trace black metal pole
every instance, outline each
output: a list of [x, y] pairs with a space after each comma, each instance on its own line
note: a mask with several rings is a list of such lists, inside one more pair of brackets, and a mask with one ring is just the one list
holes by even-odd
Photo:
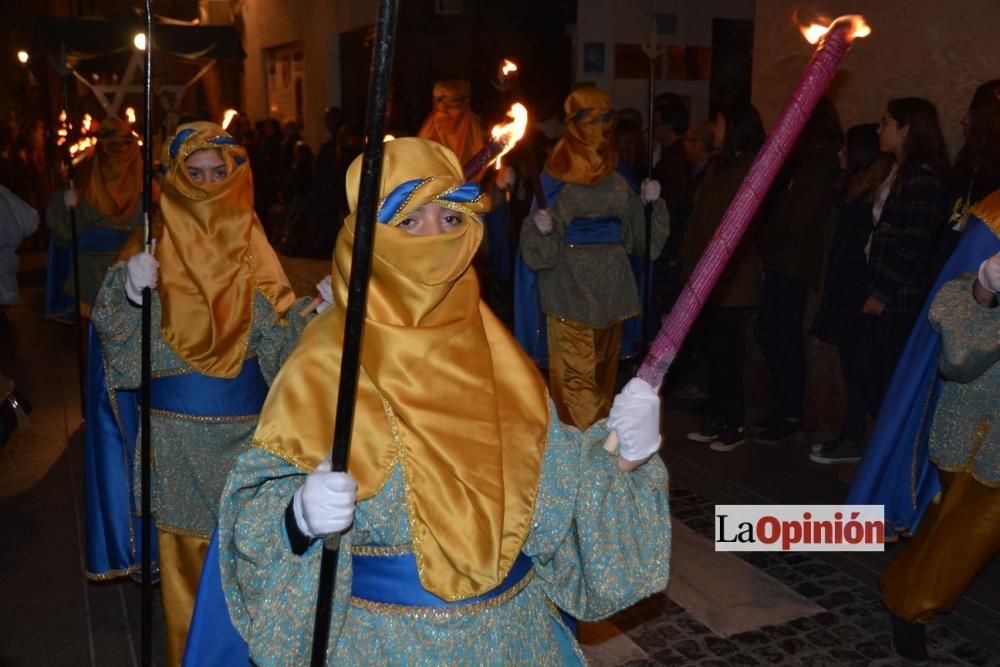
[[[143, 288], [141, 327], [141, 473], [141, 528], [142, 552], [141, 575], [142, 579], [141, 640], [141, 664], [146, 667], [152, 664], [152, 565], [151, 557], [152, 541], [151, 506], [151, 417], [150, 412], [152, 291], [148, 286]], [[152, 35], [152, 0], [145, 0], [145, 26], [146, 46], [144, 56], [144, 103], [145, 123], [143, 135], [143, 147], [144, 151], [142, 200], [144, 221], [144, 246], [147, 253], [151, 250], [152, 228], [150, 223], [153, 171], [151, 69], [153, 44]]]
[[[349, 279], [338, 398], [331, 456], [332, 471], [346, 472], [353, 422], [368, 283], [370, 273], [375, 219], [382, 163], [386, 105], [388, 97], [396, 28], [398, 0], [380, 0], [370, 75], [366, 119], [364, 153], [352, 252], [352, 265]], [[336, 534], [325, 539], [319, 577], [311, 659], [311, 667], [322, 667], [326, 662], [340, 535]]]
[[[645, 215], [644, 245], [641, 298], [641, 356], [645, 354], [648, 343], [649, 333], [649, 308], [651, 280], [651, 254], [652, 202], [646, 202], [644, 211]], [[655, 121], [654, 112], [656, 49], [655, 43], [650, 43], [649, 59], [648, 105], [647, 172], [649, 179], [653, 174], [654, 138]]]
[[[74, 313], [75, 317], [77, 357], [78, 365], [78, 384], [81, 415], [85, 416], [86, 412], [85, 403], [85, 385], [86, 371], [85, 348], [85, 335], [83, 327], [80, 290], [79, 249], [76, 205], [69, 208], [71, 243], [71, 253], [73, 268]], [[69, 82], [70, 70], [67, 60], [65, 42], [61, 46], [61, 55], [60, 72], [62, 79], [63, 112], [66, 116], [66, 141], [69, 146], [72, 117], [70, 112], [69, 89]], [[67, 173], [69, 190], [74, 191], [72, 155], [67, 160]]]

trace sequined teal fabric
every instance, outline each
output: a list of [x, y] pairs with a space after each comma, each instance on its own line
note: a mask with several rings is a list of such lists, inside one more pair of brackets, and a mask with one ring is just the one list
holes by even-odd
[[[351, 597], [351, 549], [356, 545], [407, 545], [411, 541], [399, 468], [378, 495], [357, 505], [354, 526], [341, 540], [327, 665], [403, 664], [518, 665], [583, 664], [583, 655], [556, 613], [553, 602], [578, 619], [601, 619], [665, 588], [669, 572], [670, 532], [666, 470], [658, 457], [632, 474], [618, 471], [616, 458], [601, 448], [608, 431], [603, 420], [584, 433], [560, 425], [551, 406], [552, 419], [532, 528], [522, 551], [534, 560], [534, 574], [518, 594], [498, 605], [478, 604], [457, 612], [409, 614], [402, 610], [375, 609]], [[302, 557], [292, 554], [283, 522], [284, 512], [305, 472], [256, 447], [240, 455], [226, 486], [220, 511], [220, 556], [222, 576], [231, 617], [249, 646], [251, 658], [258, 665], [308, 664], [321, 546], [317, 541]]]
[[954, 472], [967, 472], [983, 485], [1000, 488], [1000, 429], [996, 428], [1000, 395], [1000, 308], [986, 308], [974, 300], [972, 292], [974, 276], [968, 275], [942, 285], [930, 309], [928, 317], [933, 328], [941, 334], [942, 344], [940, 371], [945, 380], [933, 419], [929, 446], [930, 458], [941, 469]]
[[[212, 421], [184, 415], [165, 416], [154, 412], [151, 416], [152, 476], [152, 509], [158, 528], [175, 533], [209, 538], [217, 522], [218, 504], [226, 477], [239, 453], [248, 447], [257, 422], [255, 417], [234, 421]], [[134, 389], [140, 385], [141, 309], [128, 303], [125, 293], [125, 263], [118, 263], [109, 270], [92, 312], [92, 320], [102, 342], [109, 390]], [[266, 381], [269, 385], [298, 340], [307, 320], [297, 314], [309, 299], [302, 299], [289, 310], [286, 323], [279, 323], [270, 305], [263, 296], [254, 292], [253, 329], [248, 344], [248, 354], [256, 354]], [[160, 337], [160, 300], [154, 290], [152, 306], [152, 368], [154, 375], [193, 372]], [[141, 459], [136, 455], [136, 498], [140, 495], [138, 467]]]

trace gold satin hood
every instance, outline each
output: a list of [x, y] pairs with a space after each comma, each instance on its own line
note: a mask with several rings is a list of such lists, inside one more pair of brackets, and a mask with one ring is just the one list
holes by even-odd
[[[246, 151], [217, 124], [200, 122], [180, 126], [175, 136], [163, 146], [162, 165], [166, 172], [161, 193], [156, 257], [160, 264], [158, 290], [161, 302], [161, 334], [170, 347], [197, 372], [213, 377], [232, 378], [240, 374], [252, 329], [254, 290], [265, 296], [281, 319], [294, 302], [294, 293], [254, 211], [252, 177]], [[194, 183], [185, 167], [185, 159], [202, 149], [218, 149], [227, 167], [227, 177], [219, 183]]]
[[418, 137], [428, 139], [448, 147], [454, 152], [461, 164], [465, 164], [485, 146], [486, 135], [479, 117], [470, 110], [471, 86], [469, 82], [464, 80], [445, 80], [435, 83], [433, 90], [434, 108], [418, 132]]
[[[460, 600], [489, 591], [505, 579], [530, 529], [548, 426], [547, 394], [542, 378], [507, 330], [480, 299], [479, 284], [470, 264], [482, 237], [483, 198], [474, 184], [463, 184], [461, 166], [451, 151], [430, 141], [410, 137], [386, 143], [361, 354], [361, 366], [348, 470], [358, 481], [360, 502], [377, 495], [398, 464], [403, 474], [407, 512], [422, 586], [442, 599]], [[334, 424], [355, 219], [354, 211], [346, 219], [335, 248], [332, 276], [335, 304], [311, 323], [272, 386], [254, 440], [256, 445], [308, 471], [328, 455]], [[432, 236], [412, 236], [397, 225], [415, 209], [428, 202], [463, 213], [463, 223], [456, 231]], [[347, 171], [347, 190], [352, 211], [356, 208], [361, 164], [360, 156]]]
[[[77, 168], [74, 180], [77, 186], [81, 188], [82, 196], [101, 216], [119, 226], [126, 225], [137, 207], [142, 190], [143, 164], [140, 149], [129, 125], [120, 118], [110, 116], [102, 121], [96, 134], [97, 144]], [[106, 147], [113, 141], [127, 141], [131, 144], [121, 152], [113, 152]]]
[[545, 169], [558, 180], [568, 183], [592, 185], [600, 181], [617, 168], [618, 158], [613, 142], [614, 116], [610, 98], [602, 91], [593, 87], [583, 87], [571, 92], [564, 104], [566, 130], [553, 149], [545, 164]]

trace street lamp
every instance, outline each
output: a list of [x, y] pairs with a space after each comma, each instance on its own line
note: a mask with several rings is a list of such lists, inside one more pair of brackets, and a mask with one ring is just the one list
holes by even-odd
[[27, 64], [29, 60], [29, 53], [24, 50], [19, 50], [17, 53], [17, 57], [18, 61], [22, 64]]
[[135, 34], [133, 41], [135, 48], [139, 50], [146, 50], [146, 37], [145, 33], [140, 33]]

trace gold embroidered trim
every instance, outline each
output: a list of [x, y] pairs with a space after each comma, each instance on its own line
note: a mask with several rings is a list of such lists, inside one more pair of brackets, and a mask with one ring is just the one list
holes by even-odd
[[[994, 480], [988, 480], [982, 477], [975, 471], [971, 465], [957, 466], [945, 466], [934, 462], [935, 466], [941, 471], [957, 474], [962, 474], [967, 475], [983, 486], [993, 489], [1000, 489], [1000, 483]], [[934, 501], [938, 502], [937, 495]], [[942, 495], [939, 492], [938, 496]]]
[[259, 414], [235, 416], [198, 416], [157, 409], [151, 409], [149, 414], [162, 418], [187, 421], [205, 424], [242, 423], [255, 421], [259, 418]]
[[912, 453], [910, 486], [911, 506], [914, 511], [918, 508], [917, 489], [917, 474], [919, 466], [919, 442], [929, 415], [929, 411], [932, 397], [934, 393], [933, 387], [935, 380], [931, 380], [931, 387], [927, 389], [922, 415], [911, 446]]
[[535, 571], [533, 567], [519, 582], [503, 593], [491, 599], [467, 604], [444, 608], [423, 606], [413, 606], [374, 602], [352, 596], [350, 600], [351, 606], [375, 613], [409, 617], [430, 618], [437, 620], [444, 620], [478, 613], [499, 607], [507, 603], [523, 590], [534, 577]]
[[193, 537], [205, 540], [207, 543], [211, 538], [211, 532], [204, 532], [188, 529], [169, 526], [157, 521], [156, 523], [156, 527], [158, 531], [184, 537]]
[[412, 545], [408, 543], [404, 544], [387, 546], [379, 545], [352, 545], [352, 554], [359, 556], [388, 557], [404, 555], [412, 553]]
[[256, 447], [261, 450], [294, 466], [306, 473], [311, 472], [311, 468], [308, 467], [305, 462], [296, 457], [289, 454], [278, 448], [255, 437], [251, 442], [252, 446]]
[[[191, 367], [180, 367], [172, 369], [158, 370], [152, 372], [151, 377], [154, 378], [172, 377], [196, 373], [198, 373], [198, 371]], [[257, 352], [248, 352], [245, 357], [244, 362], [257, 356]]]
[[985, 418], [981, 418], [978, 422], [970, 451], [969, 458], [970, 463], [975, 460], [981, 447], [984, 443], [991, 428], [991, 421]]
[[89, 571], [86, 572], [86, 578], [91, 581], [96, 581], [100, 582], [130, 576], [140, 569], [141, 565], [134, 565], [127, 568], [109, 571], [101, 573], [93, 573]]

